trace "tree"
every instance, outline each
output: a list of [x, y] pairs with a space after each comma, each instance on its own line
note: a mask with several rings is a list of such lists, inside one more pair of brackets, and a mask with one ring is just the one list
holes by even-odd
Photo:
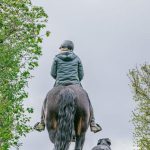
[[134, 69], [129, 72], [130, 82], [131, 80], [131, 86], [133, 90], [134, 97], [133, 98], [136, 104], [136, 107], [133, 113], [132, 121], [134, 126], [134, 137], [136, 144], [139, 149], [140, 150], [150, 150], [150, 65], [145, 64], [138, 68]]
[[[21, 137], [26, 135], [32, 129], [28, 124], [30, 117], [26, 114], [34, 112], [32, 108], [25, 108], [23, 104], [24, 99], [28, 97], [28, 93], [25, 90], [25, 88], [28, 84], [28, 79], [32, 77], [30, 72], [36, 67], [38, 66], [38, 61], [39, 57], [42, 53], [40, 45], [42, 42], [41, 30], [45, 28], [48, 16], [44, 11], [42, 7], [33, 6], [30, 0], [1, 0], [0, 3], [0, 150], [8, 150], [12, 146], [18, 146], [18, 142]], [[46, 35], [49, 36], [50, 32], [46, 31]]]

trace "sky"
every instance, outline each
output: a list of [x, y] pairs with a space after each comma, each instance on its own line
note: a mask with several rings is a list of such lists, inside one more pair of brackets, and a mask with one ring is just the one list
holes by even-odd
[[[49, 21], [47, 25], [47, 30], [51, 30], [51, 34], [49, 38], [44, 38], [42, 46], [43, 54], [39, 61], [39, 67], [33, 71], [34, 78], [29, 81], [29, 86], [27, 90], [29, 93], [29, 97], [24, 104], [27, 106], [33, 106], [34, 110], [34, 114], [32, 116], [31, 125], [33, 125], [40, 120], [40, 114], [43, 101], [48, 91], [53, 87], [54, 81], [50, 75], [50, 71], [53, 59], [56, 54], [59, 53], [59, 47], [64, 40], [73, 40], [75, 47], [74, 52], [79, 56], [83, 64], [85, 75], [82, 84], [87, 91], [94, 109], [96, 121], [102, 126], [103, 130], [97, 134], [92, 133], [88, 130], [83, 150], [89, 150], [97, 144], [98, 139], [107, 137], [111, 139], [112, 143], [111, 148], [114, 150], [133, 150], [133, 127], [130, 121], [132, 112], [135, 106], [134, 102], [132, 99], [132, 92], [130, 86], [129, 87], [130, 82], [127, 75], [129, 70], [146, 62], [150, 62], [150, 0], [32, 0], [33, 4], [44, 7], [49, 17]], [[23, 145], [19, 150], [53, 150], [53, 145], [49, 140], [47, 131], [39, 133], [35, 131], [27, 135], [27, 137], [22, 139]], [[72, 143], [70, 150], [75, 146]]]

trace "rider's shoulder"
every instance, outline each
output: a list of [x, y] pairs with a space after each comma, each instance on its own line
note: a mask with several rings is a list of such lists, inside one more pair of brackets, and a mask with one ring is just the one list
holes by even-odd
[[60, 58], [57, 57], [60, 55], [58, 54], [54, 56], [53, 60], [56, 61]]

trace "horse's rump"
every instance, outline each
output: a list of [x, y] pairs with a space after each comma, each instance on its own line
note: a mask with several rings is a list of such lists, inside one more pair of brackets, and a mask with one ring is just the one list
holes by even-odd
[[[76, 98], [75, 97], [76, 109], [75, 120], [75, 124], [79, 124], [77, 123], [83, 121], [87, 124], [89, 123], [90, 112], [89, 107], [89, 102], [87, 94], [85, 90], [79, 85], [70, 85], [68, 86], [58, 86], [53, 88], [53, 89], [49, 91], [46, 98], [46, 103], [48, 103], [44, 106], [47, 107], [44, 109], [46, 113], [46, 115], [52, 123], [51, 124], [51, 128], [55, 128], [56, 126], [56, 122], [58, 118], [58, 111], [59, 97], [62, 90], [65, 91], [63, 90], [71, 89], [73, 91]], [[84, 124], [81, 125], [82, 129], [87, 128]], [[75, 128], [77, 128], [76, 126]]]
[[[55, 148], [59, 150], [63, 143], [65, 145], [62, 141], [66, 141], [71, 140], [70, 137], [72, 137], [72, 131], [75, 130], [76, 136], [76, 137], [85, 136], [85, 133], [89, 125], [90, 114], [89, 101], [88, 96], [85, 90], [79, 85], [71, 85], [67, 86], [59, 86], [55, 87], [50, 91], [48, 93], [46, 98], [44, 112], [45, 110], [45, 118], [46, 126], [48, 130], [51, 141], [55, 144]], [[66, 148], [62, 148], [65, 150], [68, 149], [66, 145]]]

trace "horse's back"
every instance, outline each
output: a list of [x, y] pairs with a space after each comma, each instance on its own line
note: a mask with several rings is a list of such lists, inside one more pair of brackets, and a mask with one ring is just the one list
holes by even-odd
[[48, 106], [54, 107], [58, 107], [57, 106], [59, 102], [59, 98], [61, 92], [62, 94], [62, 91], [68, 90], [67, 91], [71, 90], [74, 93], [76, 106], [79, 108], [84, 110], [85, 109], [89, 109], [89, 103], [88, 96], [86, 92], [80, 85], [76, 84], [76, 85], [63, 86], [59, 86], [55, 87], [51, 90], [48, 92], [47, 97], [47, 103], [48, 103], [52, 104]]

